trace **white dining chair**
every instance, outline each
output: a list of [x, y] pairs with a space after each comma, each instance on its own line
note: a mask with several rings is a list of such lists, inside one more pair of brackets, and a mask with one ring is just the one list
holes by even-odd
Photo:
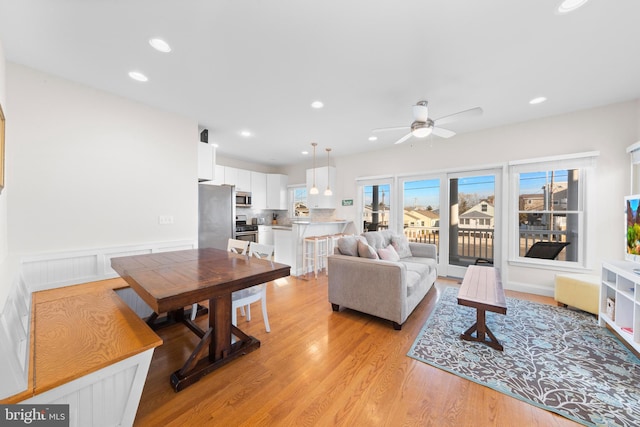
[[[249, 254], [249, 241], [240, 240], [236, 239], [232, 239], [228, 239], [227, 251], [232, 252], [238, 254]], [[191, 315], [191, 320], [195, 320], [197, 315], [198, 307], [198, 303], [194, 303], [192, 306]], [[244, 310], [243, 313], [244, 316]]]
[[[270, 332], [270, 327], [268, 319], [266, 301], [266, 296], [267, 284], [263, 283], [249, 288], [238, 291], [232, 293], [232, 324], [237, 327], [237, 309], [244, 309], [247, 321], [251, 320], [250, 304], [261, 300], [261, 306], [266, 332]], [[273, 260], [274, 246], [252, 242], [249, 245], [249, 255], [260, 259]]]
[[248, 253], [249, 241], [234, 239], [228, 239], [227, 251], [239, 254], [246, 254]]

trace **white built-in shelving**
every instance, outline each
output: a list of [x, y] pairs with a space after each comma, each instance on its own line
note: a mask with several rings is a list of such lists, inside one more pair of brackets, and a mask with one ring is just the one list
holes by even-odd
[[[603, 326], [609, 325], [615, 331], [636, 350], [640, 352], [640, 265], [627, 261], [605, 261], [602, 265], [599, 324]], [[613, 301], [613, 310], [607, 306]]]

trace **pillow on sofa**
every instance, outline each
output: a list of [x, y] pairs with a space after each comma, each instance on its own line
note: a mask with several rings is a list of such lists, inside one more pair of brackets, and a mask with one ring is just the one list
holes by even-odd
[[393, 245], [390, 245], [385, 248], [378, 249], [378, 256], [383, 260], [392, 261], [396, 262], [400, 260], [400, 257], [396, 251]]
[[340, 254], [350, 256], [358, 256], [358, 241], [365, 241], [361, 236], [346, 236], [339, 239], [338, 240], [337, 244]]
[[404, 258], [411, 257], [412, 255], [409, 245], [408, 240], [405, 235], [398, 235], [392, 237], [391, 241], [394, 248], [398, 254], [400, 258]]
[[359, 240], [357, 244], [358, 250], [358, 254], [360, 257], [372, 259], [377, 259], [379, 258], [374, 248], [365, 242]]

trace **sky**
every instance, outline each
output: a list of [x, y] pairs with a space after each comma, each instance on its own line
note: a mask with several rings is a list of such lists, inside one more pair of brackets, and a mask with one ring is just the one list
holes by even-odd
[[[425, 208], [429, 206], [435, 210], [440, 208], [440, 179], [428, 179], [405, 182], [404, 187], [404, 207], [410, 207], [417, 206]], [[477, 195], [480, 199], [495, 195], [495, 177], [491, 175], [482, 175], [484, 176], [462, 177], [458, 178], [459, 193]], [[550, 183], [551, 175], [549, 171], [537, 172], [520, 174], [520, 194], [542, 194], [544, 185]], [[380, 202], [384, 193], [384, 202], [389, 205], [390, 184], [379, 185]], [[553, 179], [555, 183], [567, 182], [567, 170], [553, 171]], [[372, 192], [373, 186], [366, 186], [364, 197], [366, 206], [372, 203]]]

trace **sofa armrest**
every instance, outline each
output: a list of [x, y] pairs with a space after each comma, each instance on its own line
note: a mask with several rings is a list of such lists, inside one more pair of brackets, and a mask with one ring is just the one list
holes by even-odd
[[435, 244], [423, 243], [410, 242], [409, 245], [412, 255], [412, 256], [417, 257], [431, 258], [437, 261], [437, 247]]

